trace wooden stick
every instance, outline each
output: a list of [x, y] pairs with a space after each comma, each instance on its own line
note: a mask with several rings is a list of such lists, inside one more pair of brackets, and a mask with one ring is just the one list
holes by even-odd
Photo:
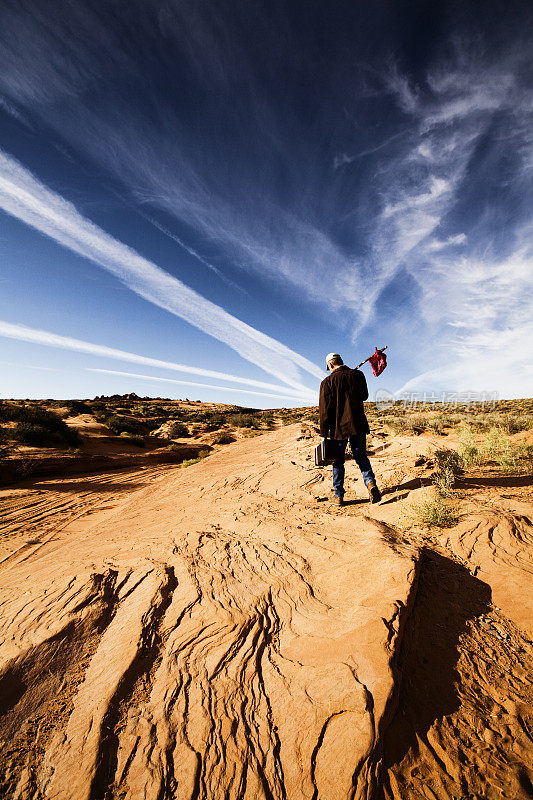
[[[359, 364], [357, 365], [356, 369], [358, 369], [364, 364], [368, 362], [372, 356], [370, 356]], [[386, 346], [378, 350], [381, 352], [382, 352], [387, 349], [388, 349], [388, 346]]]

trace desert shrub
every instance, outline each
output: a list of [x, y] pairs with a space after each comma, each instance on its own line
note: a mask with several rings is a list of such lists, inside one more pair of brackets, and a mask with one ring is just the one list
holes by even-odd
[[412, 414], [404, 416], [385, 416], [381, 418], [383, 423], [385, 424], [396, 434], [412, 431], [420, 432], [427, 429], [429, 426], [428, 418], [418, 414]]
[[179, 422], [174, 422], [171, 428], [169, 428], [169, 434], [171, 438], [181, 438], [189, 436], [189, 431], [188, 427], [185, 423], [177, 421]]
[[461, 459], [459, 454], [457, 451], [449, 449], [441, 449], [435, 451], [434, 455], [436, 464], [439, 471], [442, 472], [449, 469], [455, 475], [461, 467]]
[[257, 417], [250, 414], [233, 414], [229, 416], [228, 421], [232, 426], [242, 428], [251, 428], [256, 429], [260, 426], [260, 422]]
[[11, 405], [9, 409], [2, 409], [3, 414], [11, 421], [17, 421], [13, 436], [22, 443], [34, 446], [60, 446], [64, 445], [73, 446], [78, 442], [79, 436], [77, 431], [67, 426], [58, 414], [35, 406], [19, 406]]
[[462, 466], [462, 462], [458, 452], [450, 449], [440, 449], [435, 452], [435, 459], [437, 467], [437, 471], [433, 479], [433, 483], [437, 488], [440, 495], [445, 497], [451, 494], [454, 486], [455, 478]]
[[477, 414], [471, 417], [468, 421], [471, 426], [480, 432], [489, 431], [494, 428], [499, 428], [507, 433], [511, 434], [530, 429], [533, 425], [533, 415], [529, 414], [520, 414], [496, 412]]
[[301, 411], [292, 411], [283, 415], [282, 418], [282, 423], [284, 426], [296, 423], [301, 422], [305, 415], [306, 417], [308, 413], [303, 410]]
[[215, 437], [213, 441], [214, 444], [227, 444], [235, 442], [235, 437], [228, 433], [221, 432]]
[[460, 435], [460, 446], [458, 452], [462, 467], [466, 469], [481, 462], [482, 458], [471, 431], [468, 427], [464, 427]]
[[414, 521], [422, 524], [428, 527], [450, 527], [456, 525], [458, 521], [456, 507], [439, 494], [436, 498], [422, 503], [420, 505], [413, 507], [414, 517]]
[[105, 423], [112, 432], [118, 435], [125, 433], [136, 435], [142, 435], [145, 431], [145, 426], [140, 422], [135, 420], [127, 419], [114, 414], [105, 418]]
[[411, 414], [405, 418], [405, 430], [427, 430], [430, 426], [430, 419], [424, 415], [418, 414]]
[[197, 457], [190, 459], [185, 460], [181, 463], [181, 467], [187, 467], [197, 463], [202, 460], [210, 454], [210, 450], [201, 450]]
[[17, 423], [14, 432], [14, 437], [20, 442], [32, 446], [42, 447], [65, 446], [63, 445], [74, 446], [78, 441], [79, 437], [77, 431], [68, 427], [60, 418], [56, 417], [56, 419], [43, 422], [31, 422], [21, 421]]
[[438, 435], [442, 434], [446, 426], [444, 422], [441, 418], [431, 418], [426, 421], [427, 429], [432, 431]]
[[390, 416], [384, 416], [381, 421], [391, 429], [393, 433], [398, 434], [404, 432], [408, 426], [404, 417]]
[[396, 428], [395, 422], [396, 418], [389, 415], [380, 415], [380, 422], [388, 427], [394, 432], [398, 432]]
[[138, 447], [145, 448], [146, 444], [143, 436], [137, 434], [133, 434], [125, 432], [120, 433], [120, 438], [124, 439], [129, 443]]
[[140, 414], [144, 416], [164, 416], [167, 420], [169, 416], [173, 416], [174, 409], [170, 409], [168, 410], [159, 405], [141, 405], [136, 411]]
[[518, 461], [527, 461], [529, 462], [533, 460], [533, 444], [520, 443], [516, 447], [516, 453]]
[[435, 419], [439, 426], [443, 428], [456, 426], [464, 421], [464, 415], [456, 413], [452, 414], [441, 414]]
[[518, 448], [511, 443], [505, 434], [503, 428], [495, 428], [490, 429], [480, 449], [481, 453], [485, 460], [495, 461], [500, 467], [506, 470], [510, 470], [516, 467], [519, 458], [518, 453]]
[[455, 476], [453, 469], [448, 466], [436, 473], [433, 480], [434, 484], [437, 488], [441, 496], [447, 496], [451, 494], [454, 486]]
[[527, 414], [508, 414], [505, 419], [504, 425], [507, 431], [512, 434], [533, 428], [533, 415]]
[[523, 443], [516, 444], [509, 440], [506, 430], [501, 427], [493, 427], [488, 432], [484, 440], [479, 446], [475, 444], [471, 429], [465, 428], [461, 435], [461, 444], [459, 450], [459, 455], [462, 466], [466, 468], [488, 462], [494, 462], [501, 468], [507, 471], [515, 469], [524, 458], [528, 459], [527, 448]]
[[90, 406], [86, 403], [80, 400], [69, 400], [64, 403], [64, 406], [67, 408], [71, 415], [86, 414], [91, 414], [92, 410]]
[[310, 412], [305, 415], [305, 419], [315, 424], [319, 424], [319, 412]]
[[[34, 407], [19, 405], [12, 403], [0, 402], [0, 420], [5, 422], [16, 421], [30, 421], [30, 417], [35, 411]], [[43, 410], [43, 413], [49, 413]]]
[[0, 458], [6, 455], [9, 450], [9, 446], [7, 440], [6, 432], [0, 425]]

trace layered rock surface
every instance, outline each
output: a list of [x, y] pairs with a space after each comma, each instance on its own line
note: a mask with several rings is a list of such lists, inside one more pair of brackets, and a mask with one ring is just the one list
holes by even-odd
[[[266, 798], [304, 800], [394, 797], [461, 797], [468, 780], [474, 787], [485, 750], [498, 761], [492, 772], [500, 797], [517, 797], [526, 780], [528, 660], [532, 651], [520, 628], [492, 609], [490, 585], [472, 575], [459, 558], [399, 531], [386, 504], [373, 512], [365, 503], [339, 512], [322, 500], [323, 475], [311, 466], [309, 441], [293, 426], [232, 446], [187, 469], [155, 469], [120, 479], [54, 481], [4, 496], [8, 531], [0, 573], [0, 685], [3, 795], [11, 798], [69, 800]], [[499, 661], [514, 659], [514, 686], [492, 690], [483, 651], [490, 644]], [[498, 719], [488, 740], [482, 722], [489, 707]], [[502, 743], [502, 708], [512, 742]], [[468, 660], [471, 679], [462, 680], [461, 658]], [[468, 738], [469, 756], [461, 756], [461, 736]], [[474, 679], [486, 692], [475, 700]], [[458, 532], [457, 544], [466, 547], [465, 532]], [[501, 564], [513, 558], [507, 546]]]

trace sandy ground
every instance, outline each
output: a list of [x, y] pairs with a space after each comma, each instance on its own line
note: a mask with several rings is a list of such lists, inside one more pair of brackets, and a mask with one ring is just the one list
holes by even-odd
[[353, 462], [347, 462], [348, 505], [340, 510], [331, 504], [330, 471], [313, 467], [311, 432], [294, 425], [233, 445], [186, 469], [164, 466], [93, 476], [39, 481], [0, 491], [0, 728], [2, 797], [26, 800], [307, 799], [532, 798], [532, 530], [529, 480], [465, 480], [460, 488], [461, 516], [457, 527], [439, 532], [420, 529], [410, 521], [413, 503], [431, 492], [425, 460], [438, 443], [427, 436], [373, 437], [371, 458], [381, 484], [389, 487], [381, 505], [370, 506]]

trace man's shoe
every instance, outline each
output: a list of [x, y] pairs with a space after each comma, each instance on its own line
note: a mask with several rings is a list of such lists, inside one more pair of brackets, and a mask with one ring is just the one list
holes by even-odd
[[374, 503], [378, 503], [381, 501], [382, 497], [381, 493], [376, 484], [372, 480], [367, 486], [369, 494], [370, 502], [374, 504]]
[[334, 503], [339, 506], [344, 506], [344, 499], [343, 497], [335, 496], [334, 499]]

